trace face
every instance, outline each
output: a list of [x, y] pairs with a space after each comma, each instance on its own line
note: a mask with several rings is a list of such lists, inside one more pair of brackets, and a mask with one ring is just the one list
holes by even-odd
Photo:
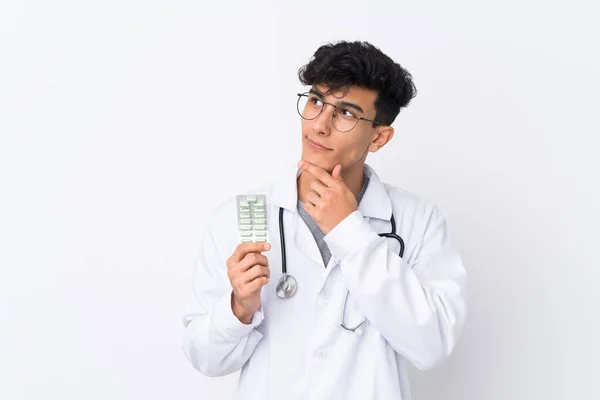
[[[393, 135], [393, 128], [386, 126], [378, 125], [374, 128], [371, 122], [360, 120], [353, 129], [347, 132], [341, 132], [334, 126], [332, 116], [334, 109], [331, 105], [325, 105], [323, 111], [314, 119], [309, 120], [302, 118], [302, 159], [331, 172], [337, 163], [342, 164], [342, 172], [356, 166], [361, 168], [368, 153], [377, 151], [387, 143]], [[377, 91], [353, 86], [346, 91], [342, 91], [327, 93], [328, 87], [321, 85], [316, 85], [311, 88], [311, 97], [308, 101], [308, 106], [321, 106], [323, 102], [346, 106], [358, 116], [369, 119], [374, 121], [376, 112], [374, 104], [377, 97]], [[336, 116], [336, 125], [340, 125], [344, 111], [340, 110]]]

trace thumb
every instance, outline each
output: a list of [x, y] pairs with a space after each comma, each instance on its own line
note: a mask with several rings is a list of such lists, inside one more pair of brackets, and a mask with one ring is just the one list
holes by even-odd
[[341, 174], [342, 168], [341, 164], [337, 164], [334, 168], [332, 172], [332, 177], [337, 180], [343, 182], [343, 179]]

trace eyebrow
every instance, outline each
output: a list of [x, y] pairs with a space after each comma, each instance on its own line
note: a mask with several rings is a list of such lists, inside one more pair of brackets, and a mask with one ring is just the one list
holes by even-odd
[[[359, 112], [364, 114], [364, 110], [358, 105], [353, 103], [342, 101], [339, 105], [343, 106], [347, 106], [355, 108]], [[314, 88], [309, 89], [309, 93], [312, 93], [318, 96], [322, 99], [324, 98], [324, 94]]]

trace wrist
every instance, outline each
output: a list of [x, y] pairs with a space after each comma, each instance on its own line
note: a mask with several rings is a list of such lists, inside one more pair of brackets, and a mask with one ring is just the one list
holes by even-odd
[[236, 297], [232, 291], [231, 300], [231, 305], [233, 314], [244, 324], [248, 325], [251, 322], [253, 313], [250, 312], [244, 308]]

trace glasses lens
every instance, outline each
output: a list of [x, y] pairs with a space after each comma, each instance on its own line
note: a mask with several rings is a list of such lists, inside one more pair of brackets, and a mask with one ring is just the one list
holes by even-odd
[[337, 107], [337, 108], [333, 116], [333, 125], [338, 131], [345, 132], [352, 130], [358, 122], [358, 112], [354, 109], [350, 107]]
[[298, 112], [303, 118], [308, 119], [315, 119], [321, 112], [323, 108], [323, 102], [319, 97], [309, 93], [305, 93], [299, 97], [297, 106], [298, 108]]

